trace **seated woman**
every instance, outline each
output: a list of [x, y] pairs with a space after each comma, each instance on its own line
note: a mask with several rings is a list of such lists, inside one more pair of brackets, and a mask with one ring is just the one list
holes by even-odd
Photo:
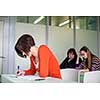
[[81, 56], [83, 59], [82, 63], [80, 65], [78, 64], [79, 60], [80, 59], [77, 59], [77, 63], [76, 66], [77, 64], [76, 69], [80, 69], [82, 72], [93, 71], [100, 70], [100, 59], [98, 57], [91, 53], [91, 51], [85, 46], [83, 46], [80, 50], [78, 58]]
[[[77, 56], [76, 52], [74, 48], [70, 48], [67, 53], [67, 57], [65, 59], [60, 65], [60, 69], [71, 68], [75, 68], [76, 66]], [[79, 63], [83, 62], [81, 61], [83, 60], [79, 59]]]
[[[40, 45], [38, 48], [35, 44], [34, 38], [31, 35], [27, 34], [23, 34], [18, 40], [16, 44], [15, 45], [15, 50], [19, 56], [24, 58], [29, 57], [30, 59], [30, 68], [28, 70], [24, 70], [19, 72], [21, 76], [22, 75], [33, 75], [37, 72], [39, 73], [37, 74], [41, 77], [52, 77], [61, 79], [61, 77], [59, 65], [57, 60], [50, 49], [45, 45]], [[36, 67], [37, 65], [37, 69]]]

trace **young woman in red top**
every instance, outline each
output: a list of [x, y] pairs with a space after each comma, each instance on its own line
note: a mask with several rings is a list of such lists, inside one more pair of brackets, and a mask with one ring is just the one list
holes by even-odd
[[[46, 45], [42, 45], [38, 48], [39, 47], [35, 46], [35, 44], [34, 40], [32, 36], [27, 34], [25, 34], [21, 36], [18, 40], [15, 46], [15, 49], [17, 53], [20, 57], [25, 57], [26, 59], [27, 55], [30, 59], [30, 69], [28, 70], [24, 70], [20, 72], [21, 74], [26, 75], [34, 75], [37, 71], [39, 75], [41, 77], [52, 77], [61, 79], [60, 68], [58, 63], [55, 57], [48, 47]], [[37, 69], [35, 64], [38, 64], [38, 68]]]

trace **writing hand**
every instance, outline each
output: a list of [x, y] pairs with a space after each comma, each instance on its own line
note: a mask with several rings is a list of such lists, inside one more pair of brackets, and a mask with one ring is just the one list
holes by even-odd
[[17, 73], [17, 76], [24, 76], [25, 73], [22, 69], [21, 71], [17, 71], [16, 75]]
[[89, 72], [89, 69], [81, 69], [80, 72]]

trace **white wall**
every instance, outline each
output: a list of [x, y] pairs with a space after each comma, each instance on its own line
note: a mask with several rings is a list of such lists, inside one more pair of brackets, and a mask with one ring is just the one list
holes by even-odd
[[48, 45], [51, 49], [59, 62], [60, 64], [62, 61], [62, 59], [63, 61], [66, 56], [67, 52], [68, 49], [73, 47], [73, 30], [71, 29], [66, 28], [64, 27], [65, 28], [61, 27], [60, 28], [58, 27], [50, 26], [49, 29], [49, 38]]
[[86, 30], [77, 30], [76, 37], [76, 47], [79, 52], [79, 50], [80, 48], [85, 45], [86, 46], [88, 46], [91, 51], [92, 52], [97, 55], [98, 55], [97, 52], [97, 47], [98, 49], [97, 42], [97, 32], [96, 31]]

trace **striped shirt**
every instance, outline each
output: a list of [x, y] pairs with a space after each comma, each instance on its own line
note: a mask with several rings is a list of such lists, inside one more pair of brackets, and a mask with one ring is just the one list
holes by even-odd
[[[91, 71], [95, 71], [99, 70], [100, 72], [100, 59], [98, 57], [94, 56], [92, 58], [91, 68], [89, 70]], [[80, 64], [76, 64], [76, 69], [84, 69], [84, 62], [83, 62], [79, 65]]]

